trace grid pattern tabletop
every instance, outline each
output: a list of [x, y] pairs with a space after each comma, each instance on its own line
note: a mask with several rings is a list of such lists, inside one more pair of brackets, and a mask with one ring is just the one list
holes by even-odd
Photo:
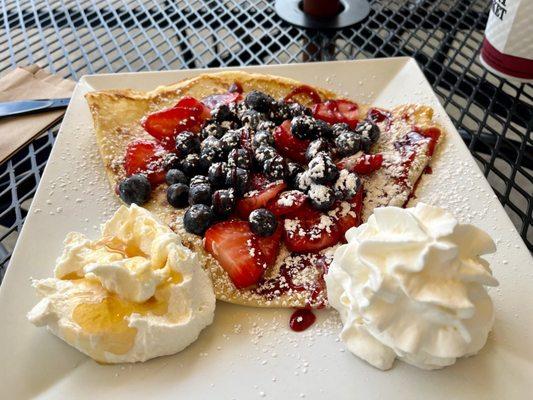
[[[355, 26], [336, 31], [313, 31], [295, 27], [285, 22], [275, 13], [273, 0], [10, 0], [0, 0], [0, 75], [16, 66], [36, 63], [59, 75], [76, 80], [84, 74], [135, 71], [251, 65], [400, 56], [411, 56], [416, 59], [529, 248], [533, 251], [533, 141], [531, 134], [533, 123], [533, 86], [506, 81], [488, 72], [479, 64], [478, 55], [491, 0], [373, 0], [369, 17]], [[28, 145], [0, 167], [0, 280], [3, 275], [58, 130], [56, 126]]]

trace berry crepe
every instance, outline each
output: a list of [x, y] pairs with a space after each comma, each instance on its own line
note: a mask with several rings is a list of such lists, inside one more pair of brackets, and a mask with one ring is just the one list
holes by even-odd
[[93, 117], [96, 136], [105, 169], [114, 190], [125, 203], [138, 203], [152, 212], [181, 236], [184, 244], [200, 254], [209, 273], [218, 299], [242, 305], [265, 307], [321, 307], [328, 304], [323, 277], [337, 245], [344, 241], [344, 232], [367, 219], [377, 206], [404, 206], [412, 195], [419, 179], [428, 165], [442, 133], [434, 122], [432, 108], [421, 105], [404, 105], [387, 111], [338, 97], [332, 92], [282, 77], [234, 71], [202, 75], [148, 92], [121, 90], [90, 92], [86, 96]]

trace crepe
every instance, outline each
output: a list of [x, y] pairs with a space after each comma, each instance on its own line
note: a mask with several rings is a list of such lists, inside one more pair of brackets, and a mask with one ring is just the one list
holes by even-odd
[[[154, 139], [141, 127], [141, 119], [146, 115], [175, 105], [181, 97], [190, 96], [200, 99], [213, 94], [225, 93], [232, 84], [237, 82], [241, 85], [244, 95], [252, 90], [260, 90], [280, 100], [303, 83], [288, 78], [259, 74], [251, 74], [239, 71], [231, 71], [209, 74], [204, 74], [147, 92], [128, 89], [90, 92], [86, 96], [93, 118], [96, 137], [105, 170], [113, 190], [125, 174], [122, 164], [126, 146], [134, 139]], [[424, 144], [409, 163], [406, 174], [406, 161], [397, 144], [403, 140], [414, 124], [422, 129], [435, 126], [432, 108], [420, 105], [404, 105], [391, 110], [392, 122], [386, 122], [390, 127], [388, 135], [383, 133], [372, 149], [372, 153], [381, 152], [384, 156], [384, 163], [381, 169], [363, 178], [366, 192], [363, 211], [363, 220], [367, 219], [375, 207], [390, 205], [402, 206], [406, 203], [415, 185], [431, 158]], [[174, 209], [166, 201], [166, 184], [161, 184], [153, 191], [150, 201], [143, 206], [148, 209], [180, 235], [185, 245], [197, 252], [203, 260], [206, 270], [210, 273], [217, 299], [247, 306], [262, 307], [302, 307], [310, 304], [310, 300], [314, 295], [311, 290], [290, 291], [279, 296], [269, 297], [257, 294], [254, 289], [237, 289], [216, 260], [204, 250], [202, 238], [185, 231], [182, 220], [185, 210]], [[277, 277], [280, 267], [289, 255], [283, 244], [276, 264], [265, 272], [267, 277]], [[313, 87], [323, 100], [338, 98], [335, 93], [324, 89]], [[359, 104], [361, 117], [365, 115], [370, 106]], [[305, 95], [294, 98], [305, 105], [309, 100]], [[321, 252], [331, 258], [333, 249]], [[383, 132], [384, 127], [378, 123]]]

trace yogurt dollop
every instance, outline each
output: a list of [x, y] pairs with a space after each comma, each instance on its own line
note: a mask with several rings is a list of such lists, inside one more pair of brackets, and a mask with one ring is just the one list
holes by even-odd
[[113, 217], [102, 226], [102, 238], [92, 241], [80, 233], [69, 233], [65, 240], [65, 248], [58, 260], [54, 271], [55, 277], [31, 282], [42, 299], [28, 314], [28, 319], [37, 326], [47, 326], [50, 331], [71, 345], [100, 362], [111, 363], [144, 361], [159, 356], [172, 354], [182, 350], [196, 339], [202, 329], [211, 324], [214, 315], [215, 297], [211, 282], [201, 265], [196, 254], [181, 244], [179, 237], [166, 226], [157, 221], [148, 211], [135, 205], [120, 207]]
[[391, 368], [396, 357], [422, 369], [437, 369], [453, 364], [458, 358], [475, 354], [484, 346], [494, 321], [493, 304], [484, 286], [497, 286], [498, 282], [492, 275], [488, 262], [479, 256], [495, 252], [495, 245], [489, 235], [475, 226], [459, 223], [451, 214], [440, 208], [420, 203], [415, 207], [407, 209], [393, 207], [377, 208], [366, 224], [346, 231], [347, 242], [336, 250], [333, 261], [325, 278], [329, 303], [339, 311], [344, 326], [340, 336], [350, 351], [374, 366], [383, 370]]

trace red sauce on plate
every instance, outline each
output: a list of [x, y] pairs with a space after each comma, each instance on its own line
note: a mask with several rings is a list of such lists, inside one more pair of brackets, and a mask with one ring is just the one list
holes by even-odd
[[305, 330], [311, 326], [315, 321], [316, 317], [310, 309], [298, 309], [291, 315], [290, 322], [290, 327], [293, 331], [300, 332]]

